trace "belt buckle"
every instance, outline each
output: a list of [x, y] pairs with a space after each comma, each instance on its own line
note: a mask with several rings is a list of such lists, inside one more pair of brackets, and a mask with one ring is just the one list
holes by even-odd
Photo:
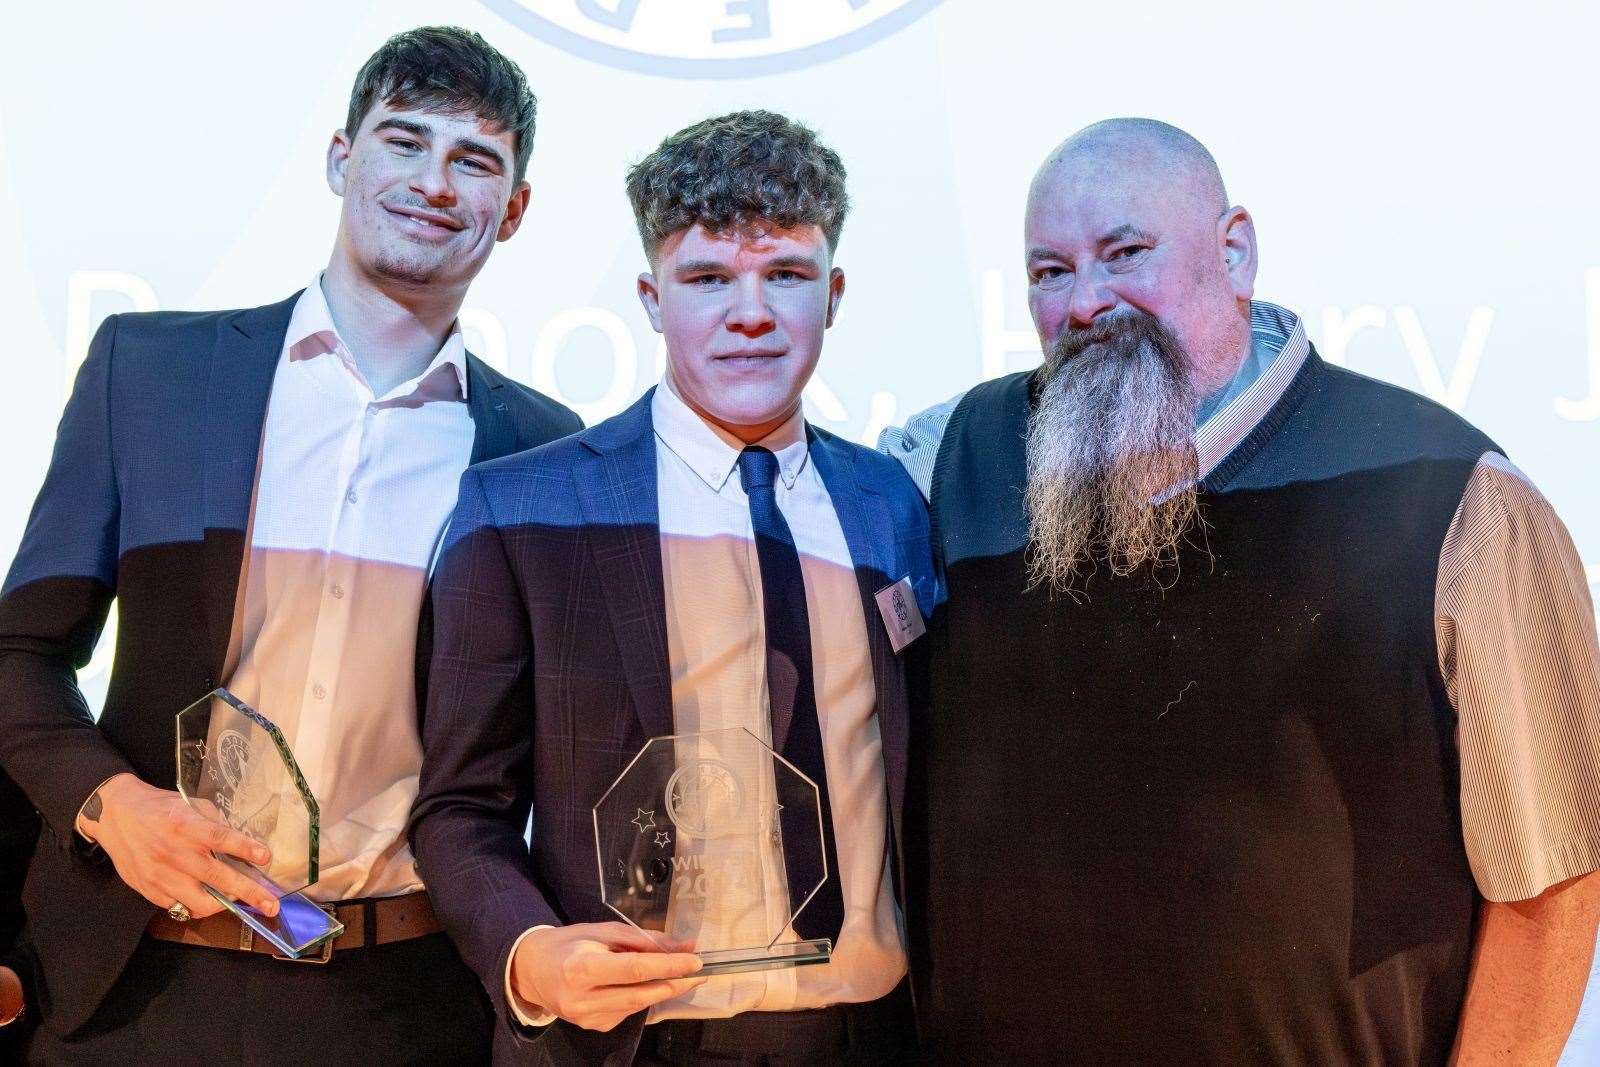
[[[274, 959], [305, 964], [324, 965], [330, 961], [338, 935], [334, 934], [329, 936], [322, 941], [313, 955], [291, 956], [274, 951], [271, 955]], [[320, 904], [315, 905], [337, 923], [335, 911], [332, 906]]]

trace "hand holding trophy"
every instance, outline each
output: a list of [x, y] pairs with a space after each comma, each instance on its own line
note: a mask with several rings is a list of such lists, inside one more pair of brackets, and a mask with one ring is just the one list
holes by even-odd
[[300, 891], [315, 883], [319, 875], [319, 809], [282, 734], [273, 723], [221, 687], [177, 714], [177, 789], [191, 808], [205, 817], [224, 824], [267, 846], [271, 856], [264, 867], [219, 852], [215, 858], [267, 889], [279, 901], [276, 915], [268, 915], [250, 905], [236, 902], [207, 884], [206, 889], [240, 920], [290, 958], [299, 959], [330, 943], [344, 930], [340, 923]]
[[602, 900], [632, 926], [682, 942], [693, 942], [702, 964], [701, 975], [825, 963], [832, 956], [832, 937], [802, 934], [802, 912], [829, 877], [818, 788], [812, 781], [748, 730], [738, 728], [652, 738], [593, 808]]

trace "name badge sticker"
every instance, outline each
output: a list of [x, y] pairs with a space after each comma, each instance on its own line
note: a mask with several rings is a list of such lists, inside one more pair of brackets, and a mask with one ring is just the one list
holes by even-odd
[[875, 598], [894, 652], [898, 653], [926, 632], [926, 626], [916, 599], [909, 576], [876, 592]]

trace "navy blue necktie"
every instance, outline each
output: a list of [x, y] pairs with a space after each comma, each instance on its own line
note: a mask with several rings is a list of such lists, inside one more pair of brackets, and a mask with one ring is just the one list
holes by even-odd
[[[747, 495], [760, 568], [767, 647], [767, 680], [772, 717], [776, 721], [787, 711], [790, 725], [779, 753], [815, 783], [819, 792], [827, 881], [794, 922], [796, 931], [805, 939], [828, 938], [837, 943], [844, 914], [823, 747], [816, 705], [810, 633], [803, 574], [798, 553], [789, 527], [777, 506], [774, 487], [779, 465], [776, 456], [766, 448], [748, 447], [739, 457], [741, 484]], [[790, 906], [798, 906], [823, 870], [815, 824], [807, 811], [784, 808], [779, 814], [784, 840], [786, 869], [792, 889]]]

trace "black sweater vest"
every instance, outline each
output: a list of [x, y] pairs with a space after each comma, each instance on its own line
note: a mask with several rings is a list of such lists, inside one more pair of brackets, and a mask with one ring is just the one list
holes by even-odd
[[1182, 550], [1177, 571], [1112, 580], [1102, 567], [1076, 599], [1025, 590], [1024, 442], [1033, 377], [1019, 374], [973, 388], [953, 414], [937, 461], [931, 511], [950, 590], [929, 642], [928, 697], [907, 805], [914, 970], [928, 1051], [941, 1062], [1442, 1064], [1451, 1046], [1469, 964], [1476, 894], [1462, 843], [1454, 717], [1438, 667], [1433, 601], [1440, 546], [1477, 458], [1495, 446], [1452, 414], [1412, 394], [1327, 365], [1313, 353], [1272, 412], [1200, 487], [1205, 541]]

